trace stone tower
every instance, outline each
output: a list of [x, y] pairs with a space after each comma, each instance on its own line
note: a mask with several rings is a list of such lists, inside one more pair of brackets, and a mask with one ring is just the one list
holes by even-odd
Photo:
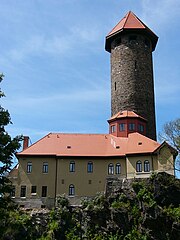
[[112, 116], [120, 111], [133, 111], [147, 120], [147, 131], [146, 135], [150, 138], [156, 140], [155, 106], [154, 99], [154, 91], [153, 70], [152, 53], [155, 49], [158, 39], [158, 38], [136, 15], [130, 11], [126, 15], [111, 31], [106, 37], [106, 42], [105, 49], [111, 53], [111, 112]]

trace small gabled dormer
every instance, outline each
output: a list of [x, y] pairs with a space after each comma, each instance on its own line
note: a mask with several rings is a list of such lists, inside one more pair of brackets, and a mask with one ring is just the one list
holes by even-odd
[[135, 112], [131, 111], [123, 111], [119, 112], [113, 116], [108, 120], [109, 126], [109, 133], [115, 136], [120, 137], [128, 137], [128, 135], [129, 133], [138, 132], [143, 135], [146, 135], [146, 119], [136, 114]]

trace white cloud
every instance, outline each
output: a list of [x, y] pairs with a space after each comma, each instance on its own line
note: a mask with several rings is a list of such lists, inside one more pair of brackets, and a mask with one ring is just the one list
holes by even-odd
[[155, 28], [161, 28], [162, 25], [163, 27], [167, 24], [171, 24], [170, 21], [178, 16], [180, 11], [180, 1], [178, 0], [159, 0], [155, 1], [149, 0], [143, 0], [142, 3], [142, 11], [143, 9], [142, 19], [150, 25]]

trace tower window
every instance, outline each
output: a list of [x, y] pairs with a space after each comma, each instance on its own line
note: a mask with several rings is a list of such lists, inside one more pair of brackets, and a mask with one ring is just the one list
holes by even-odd
[[71, 196], [75, 195], [75, 188], [73, 184], [70, 184], [69, 187], [69, 195]]
[[142, 165], [141, 161], [137, 161], [136, 164], [136, 172], [142, 172]]
[[71, 172], [75, 172], [75, 162], [73, 160], [71, 163], [70, 161], [69, 170]]
[[114, 166], [111, 162], [108, 166], [108, 173], [109, 175], [113, 175], [114, 173]]
[[135, 129], [135, 124], [133, 123], [129, 123], [129, 129], [130, 131], [134, 131]]
[[144, 125], [140, 124], [138, 124], [138, 131], [140, 132], [144, 132]]
[[150, 172], [150, 164], [148, 160], [145, 160], [144, 163], [144, 172]]
[[116, 127], [117, 126], [113, 125], [111, 127], [111, 133], [114, 133], [116, 131]]
[[119, 131], [125, 131], [125, 123], [120, 123], [119, 126]]
[[115, 83], [115, 86], [114, 87], [116, 92], [116, 81]]
[[129, 42], [136, 41], [137, 40], [137, 36], [136, 35], [132, 35], [130, 36], [129, 37]]

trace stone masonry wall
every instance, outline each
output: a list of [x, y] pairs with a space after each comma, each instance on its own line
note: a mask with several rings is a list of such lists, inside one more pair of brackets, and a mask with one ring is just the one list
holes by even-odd
[[144, 36], [139, 34], [130, 34], [122, 35], [113, 41], [111, 45], [111, 110], [113, 115], [120, 111], [126, 110], [133, 111], [147, 119], [147, 136], [155, 140], [156, 140], [155, 108], [154, 105], [154, 90], [153, 73], [152, 52], [151, 41]]

